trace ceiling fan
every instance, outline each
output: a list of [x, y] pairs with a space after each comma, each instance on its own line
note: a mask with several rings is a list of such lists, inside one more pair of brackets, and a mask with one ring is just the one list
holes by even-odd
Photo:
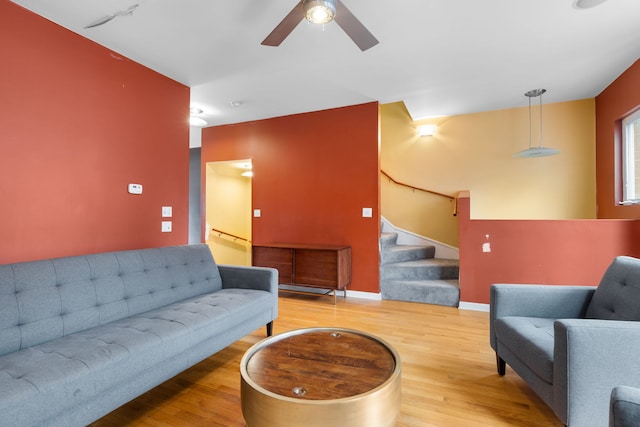
[[268, 46], [279, 46], [283, 41], [295, 28], [304, 18], [313, 23], [321, 24], [325, 24], [334, 20], [363, 52], [379, 43], [378, 41], [358, 19], [354, 16], [340, 0], [301, 0], [264, 40], [261, 44]]
[[97, 27], [107, 23], [115, 18], [123, 16], [132, 15], [135, 10], [139, 7], [139, 4], [135, 4], [126, 9], [116, 12], [113, 14], [103, 17], [84, 27], [86, 29]]

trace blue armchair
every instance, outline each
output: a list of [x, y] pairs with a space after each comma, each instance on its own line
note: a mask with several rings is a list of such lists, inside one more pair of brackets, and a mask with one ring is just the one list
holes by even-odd
[[640, 426], [640, 389], [634, 387], [622, 386], [617, 386], [612, 391], [610, 401], [610, 414], [609, 427], [636, 427]]
[[544, 402], [550, 406], [563, 423], [571, 427], [607, 426], [609, 419], [609, 403], [613, 388], [619, 385], [640, 387], [640, 321], [640, 269], [640, 259], [622, 256], [615, 258], [606, 271], [598, 287], [538, 285], [494, 284], [490, 292], [490, 344], [496, 353], [498, 374], [504, 375], [506, 363], [522, 377]]

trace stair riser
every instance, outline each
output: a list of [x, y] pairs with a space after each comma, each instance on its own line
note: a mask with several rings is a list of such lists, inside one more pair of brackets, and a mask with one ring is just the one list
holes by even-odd
[[409, 249], [400, 251], [383, 251], [381, 255], [381, 262], [384, 264], [396, 262], [400, 262], [416, 260], [433, 258], [435, 254], [435, 248], [431, 246], [427, 247], [413, 249]]
[[380, 239], [380, 245], [383, 249], [391, 246], [395, 246], [397, 243], [398, 234], [396, 233], [385, 233]]
[[459, 288], [452, 286], [451, 287], [438, 285], [434, 286], [417, 285], [401, 283], [387, 284], [383, 282], [381, 285], [381, 290], [382, 298], [385, 299], [424, 303], [442, 305], [446, 306], [457, 307], [459, 303]]
[[381, 269], [381, 280], [436, 280], [440, 279], [445, 280], [457, 279], [459, 276], [459, 268], [452, 266], [399, 266], [387, 265]]

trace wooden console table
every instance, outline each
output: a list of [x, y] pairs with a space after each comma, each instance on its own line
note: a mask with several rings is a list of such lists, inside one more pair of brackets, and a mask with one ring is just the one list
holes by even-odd
[[[276, 243], [261, 245], [253, 245], [252, 252], [252, 262], [253, 266], [270, 267], [277, 269], [279, 273], [279, 284], [326, 289], [332, 290], [335, 304], [337, 290], [343, 290], [345, 298], [347, 287], [351, 281], [351, 246]], [[283, 291], [295, 292], [284, 288]]]

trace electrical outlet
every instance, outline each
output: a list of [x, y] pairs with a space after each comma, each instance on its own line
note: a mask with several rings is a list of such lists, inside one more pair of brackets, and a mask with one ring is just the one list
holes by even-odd
[[372, 208], [362, 208], [362, 217], [367, 218], [371, 218], [372, 216]]
[[162, 206], [162, 217], [172, 217], [172, 207], [170, 206]]

